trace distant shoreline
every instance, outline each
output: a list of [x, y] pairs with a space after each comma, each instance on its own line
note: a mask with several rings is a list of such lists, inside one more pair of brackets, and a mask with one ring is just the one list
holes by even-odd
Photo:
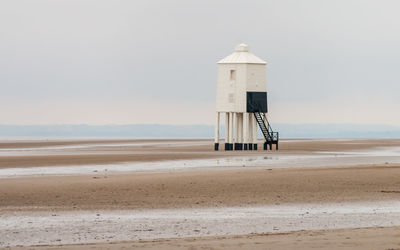
[[[96, 137], [103, 138], [166, 138], [191, 138], [195, 139], [200, 138], [214, 138], [214, 125], [178, 125], [156, 124], [143, 124], [109, 125], [64, 124], [66, 125], [0, 125], [0, 139], [13, 138], [20, 138], [34, 137], [39, 138], [46, 137], [51, 138], [55, 137], [64, 138], [68, 137], [75, 138], [92, 138]], [[375, 124], [296, 124], [278, 123], [272, 125], [275, 131], [280, 131], [280, 138], [400, 138], [400, 126], [383, 125]], [[225, 131], [221, 127], [220, 135], [224, 135]], [[261, 137], [260, 130], [258, 135]]]

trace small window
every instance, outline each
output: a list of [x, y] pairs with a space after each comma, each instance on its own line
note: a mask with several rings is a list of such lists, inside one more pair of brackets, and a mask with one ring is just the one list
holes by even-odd
[[234, 81], [235, 79], [236, 81], [236, 70], [230, 70], [230, 80]]
[[230, 103], [234, 103], [235, 101], [234, 94], [233, 93], [229, 93], [228, 96], [228, 102]]

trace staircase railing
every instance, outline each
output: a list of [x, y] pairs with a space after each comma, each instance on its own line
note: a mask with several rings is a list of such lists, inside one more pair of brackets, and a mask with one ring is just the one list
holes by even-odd
[[[253, 113], [260, 128], [263, 134], [266, 141], [266, 142], [271, 143], [278, 145], [279, 136], [279, 132], [275, 132], [273, 131], [267, 118], [265, 113], [259, 112], [253, 112]], [[254, 110], [258, 110], [257, 109], [253, 104], [250, 104], [252, 109]]]
[[254, 115], [266, 140], [268, 142], [275, 142], [279, 140], [279, 132], [274, 132], [265, 114], [265, 113], [258, 112], [254, 112]]
[[262, 117], [263, 117], [265, 123], [266, 121], [268, 129], [271, 139], [272, 137], [272, 141], [277, 141], [279, 138], [279, 132], [275, 132], [273, 131], [267, 118], [265, 113], [262, 113]]

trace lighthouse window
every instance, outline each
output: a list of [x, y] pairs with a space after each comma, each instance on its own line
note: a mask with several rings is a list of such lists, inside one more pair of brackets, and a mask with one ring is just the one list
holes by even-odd
[[228, 98], [229, 103], [234, 103], [235, 101], [234, 94], [233, 93], [229, 93]]
[[231, 81], [236, 80], [236, 70], [230, 70], [230, 80], [233, 80]]

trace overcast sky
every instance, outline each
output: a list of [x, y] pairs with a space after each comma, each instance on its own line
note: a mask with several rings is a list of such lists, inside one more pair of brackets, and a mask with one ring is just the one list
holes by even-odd
[[196, 124], [212, 124], [214, 120], [216, 81], [216, 62], [233, 52], [234, 46], [242, 42], [247, 43], [252, 53], [268, 62], [267, 73], [270, 118], [272, 123], [374, 123], [400, 125], [400, 1], [392, 0], [344, 0], [206, 1], [180, 1], [52, 0], [0, 0], [0, 124], [116, 124], [139, 123]]

